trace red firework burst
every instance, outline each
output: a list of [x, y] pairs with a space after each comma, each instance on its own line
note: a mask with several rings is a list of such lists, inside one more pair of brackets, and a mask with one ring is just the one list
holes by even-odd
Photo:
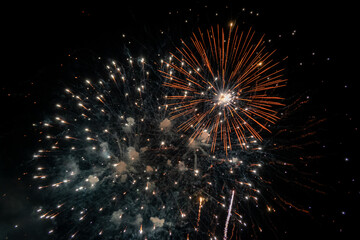
[[182, 117], [182, 122], [178, 127], [179, 131], [194, 130], [190, 138], [191, 141], [201, 136], [202, 140], [207, 135], [207, 140], [212, 142], [212, 151], [215, 151], [216, 141], [219, 135], [226, 152], [231, 148], [232, 138], [236, 138], [241, 146], [245, 146], [249, 135], [261, 140], [262, 138], [259, 133], [261, 129], [269, 131], [266, 124], [273, 123], [278, 119], [277, 111], [272, 108], [277, 105], [283, 105], [280, 97], [268, 95], [272, 90], [284, 86], [286, 81], [283, 77], [283, 69], [278, 68], [279, 62], [274, 61], [271, 57], [275, 51], [269, 52], [265, 50], [264, 35], [258, 41], [254, 40], [254, 33], [251, 29], [247, 32], [239, 32], [238, 27], [225, 30], [218, 27], [207, 30], [205, 34], [200, 30], [192, 35], [190, 45], [182, 41], [183, 46], [177, 49], [176, 55], [172, 53], [166, 65], [166, 71], [159, 71], [167, 80], [163, 85], [177, 90], [175, 94], [165, 97], [171, 102], [166, 105], [170, 109], [171, 119]]

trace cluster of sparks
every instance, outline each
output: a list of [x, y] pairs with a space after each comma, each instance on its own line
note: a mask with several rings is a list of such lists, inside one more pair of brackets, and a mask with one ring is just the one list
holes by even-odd
[[[107, 239], [118, 233], [128, 239], [141, 236], [145, 239], [170, 238], [183, 238], [192, 239], [206, 237], [210, 239], [231, 239], [246, 227], [248, 219], [242, 214], [247, 211], [243, 203], [253, 200], [256, 207], [263, 199], [258, 188], [272, 183], [259, 176], [260, 169], [267, 162], [262, 152], [260, 130], [270, 131], [267, 126], [279, 119], [273, 107], [282, 105], [280, 97], [268, 95], [269, 91], [284, 86], [286, 80], [282, 77], [282, 69], [276, 70], [278, 63], [271, 60], [272, 53], [265, 52], [263, 37], [254, 42], [254, 31], [242, 32], [231, 26], [226, 38], [225, 30], [213, 27], [204, 34], [200, 31], [191, 38], [192, 47], [183, 42], [183, 47], [177, 49], [178, 54], [171, 54], [168, 61], [161, 60], [160, 74], [167, 80], [163, 85], [174, 95], [166, 94], [165, 99], [173, 102], [159, 105], [157, 101], [162, 98], [156, 95], [150, 85], [153, 76], [149, 73], [145, 59], [129, 58], [127, 67], [114, 61], [106, 67], [108, 75], [97, 82], [85, 79], [83, 88], [77, 90], [65, 89], [68, 102], [55, 105], [58, 113], [54, 118], [34, 125], [40, 129], [40, 142], [48, 142], [48, 147], [38, 151], [34, 156], [37, 161], [35, 180], [40, 181], [38, 189], [52, 189], [53, 199], [37, 209], [41, 219], [52, 219], [65, 229], [71, 238], [86, 234], [85, 221], [88, 227], [96, 225], [97, 235]], [[276, 212], [270, 203], [264, 201], [268, 212]], [[218, 150], [216, 142], [220, 136], [224, 150]], [[182, 133], [194, 128], [190, 136]], [[234, 138], [240, 147], [234, 147]], [[286, 206], [291, 204], [279, 198]], [[53, 234], [55, 230], [50, 228], [49, 234]], [[178, 129], [172, 126], [179, 122]], [[167, 118], [169, 108], [171, 117]], [[175, 94], [180, 90], [184, 94]], [[104, 221], [110, 224], [100, 225]], [[75, 221], [81, 222], [76, 226]], [[57, 191], [61, 186], [63, 190]]]
[[276, 110], [271, 109], [275, 106], [281, 105], [282, 98], [267, 94], [268, 91], [284, 86], [286, 81], [283, 77], [281, 69], [277, 69], [278, 63], [270, 58], [274, 52], [266, 52], [263, 37], [256, 41], [252, 30], [239, 33], [238, 28], [231, 26], [227, 34], [224, 29], [212, 28], [204, 33], [199, 30], [198, 34], [193, 33], [190, 45], [182, 41], [183, 47], [177, 49], [177, 53], [172, 55], [166, 65], [169, 71], [160, 71], [167, 80], [163, 85], [181, 91], [165, 97], [172, 102], [167, 104], [171, 111], [171, 120], [182, 117], [183, 121], [179, 126], [179, 130], [183, 131], [194, 130], [190, 138], [195, 139], [203, 134], [207, 134], [212, 145], [212, 151], [214, 152], [219, 134], [225, 151], [232, 148], [233, 138], [237, 138], [238, 142], [242, 147], [246, 145], [248, 133], [258, 139], [262, 141], [258, 128], [269, 131], [266, 124], [273, 123], [278, 119]]

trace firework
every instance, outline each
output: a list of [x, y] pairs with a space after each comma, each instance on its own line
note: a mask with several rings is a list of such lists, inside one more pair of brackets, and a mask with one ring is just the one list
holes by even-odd
[[228, 32], [218, 26], [207, 31], [194, 33], [189, 44], [182, 40], [182, 47], [166, 61], [164, 63], [166, 69], [160, 71], [167, 80], [163, 85], [178, 90], [174, 95], [167, 95], [166, 99], [170, 101], [167, 105], [171, 112], [171, 119], [182, 118], [182, 123], [178, 125], [179, 131], [194, 130], [190, 139], [195, 139], [205, 135], [212, 144], [212, 152], [214, 152], [219, 134], [225, 151], [232, 148], [233, 134], [241, 146], [245, 146], [249, 134], [257, 139], [262, 140], [259, 130], [270, 131], [267, 125], [278, 120], [277, 113], [272, 107], [281, 105], [282, 98], [268, 94], [272, 90], [284, 86], [286, 81], [282, 74], [283, 69], [278, 68], [279, 63], [271, 58], [274, 52], [266, 52], [264, 44], [264, 36], [255, 41], [254, 33], [251, 29], [247, 32], [239, 32], [238, 27], [231, 26]]
[[[283, 170], [294, 165], [287, 160], [294, 159], [287, 153], [301, 146], [287, 139], [287, 144], [278, 144], [272, 139], [266, 138], [261, 142], [260, 130], [269, 130], [268, 124], [280, 120], [273, 107], [282, 105], [279, 97], [270, 95], [271, 91], [285, 84], [281, 69], [275, 70], [278, 65], [264, 49], [263, 38], [254, 42], [254, 32], [238, 33], [238, 29], [231, 28], [225, 39], [225, 30], [218, 27], [198, 36], [194, 34], [192, 40], [195, 50], [184, 43], [184, 47], [177, 50], [181, 57], [171, 53], [167, 61], [161, 60], [161, 73], [168, 81], [161, 86], [163, 80], [145, 59], [129, 57], [125, 62], [109, 61], [103, 70], [95, 73], [96, 77], [76, 76], [75, 83], [65, 88], [61, 97], [62, 101], [55, 105], [55, 115], [35, 125], [39, 132], [41, 148], [34, 155], [35, 172], [32, 177], [36, 183], [38, 193], [46, 199], [35, 209], [40, 219], [48, 219], [55, 225], [48, 233], [62, 238], [115, 239], [228, 239], [242, 235], [245, 228], [252, 226], [251, 232], [261, 231], [265, 228], [256, 216], [263, 216], [288, 207], [306, 213], [307, 211], [273, 190], [272, 185], [276, 176], [289, 181]], [[275, 128], [275, 135], [280, 139], [286, 128]], [[217, 148], [216, 140], [219, 134], [224, 148]], [[234, 135], [240, 145], [232, 144]], [[177, 91], [183, 91], [182, 95], [170, 95]], [[294, 109], [303, 103], [294, 102]], [[188, 135], [190, 128], [195, 130]]]
[[[232, 193], [229, 215], [235, 198], [239, 201], [257, 200], [258, 191], [252, 182], [258, 182], [257, 169], [261, 166], [259, 146], [255, 138], [247, 143], [247, 152], [240, 150], [227, 159], [221, 158], [222, 154], [211, 154], [210, 147], [205, 138], [199, 138], [188, 144], [189, 137], [180, 133], [173, 126], [175, 122], [167, 118], [165, 107], [159, 106], [160, 98], [153, 89], [158, 89], [150, 68], [144, 59], [128, 58], [126, 65], [112, 61], [107, 65], [99, 80], [76, 77], [76, 83], [64, 90], [63, 102], [55, 104], [55, 116], [35, 125], [39, 131], [42, 148], [34, 154], [36, 172], [32, 176], [45, 200], [36, 210], [39, 218], [51, 220], [54, 224], [54, 228], [49, 230], [49, 234], [55, 234], [59, 231], [70, 238], [101, 236], [106, 239], [120, 234], [124, 238], [136, 238], [140, 236], [152, 238], [196, 238], [221, 236], [222, 221], [230, 222], [230, 216], [223, 215], [225, 208], [228, 204], [228, 198]], [[246, 226], [246, 222], [240, 212], [239, 208], [234, 210], [239, 226]], [[235, 196], [232, 189], [236, 189], [240, 193]], [[155, 84], [154, 88], [149, 83]]]

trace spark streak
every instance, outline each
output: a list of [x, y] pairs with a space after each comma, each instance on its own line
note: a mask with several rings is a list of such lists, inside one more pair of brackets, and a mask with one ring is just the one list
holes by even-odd
[[232, 209], [233, 201], [235, 192], [233, 189], [232, 194], [230, 204], [228, 211], [228, 213], [225, 225], [224, 234], [224, 238], [222, 239], [226, 240], [227, 238], [228, 225], [230, 218]]
[[201, 214], [201, 210], [203, 206], [203, 204], [204, 198], [200, 197], [199, 200], [199, 208], [198, 212], [197, 225], [196, 230], [198, 230], [200, 221]]

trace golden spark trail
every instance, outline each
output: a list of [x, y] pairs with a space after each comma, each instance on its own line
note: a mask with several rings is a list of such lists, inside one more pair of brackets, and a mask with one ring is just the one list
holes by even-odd
[[197, 231], [199, 227], [199, 225], [201, 214], [201, 210], [203, 206], [203, 204], [204, 198], [200, 197], [199, 200], [199, 206], [198, 215], [196, 229]]

